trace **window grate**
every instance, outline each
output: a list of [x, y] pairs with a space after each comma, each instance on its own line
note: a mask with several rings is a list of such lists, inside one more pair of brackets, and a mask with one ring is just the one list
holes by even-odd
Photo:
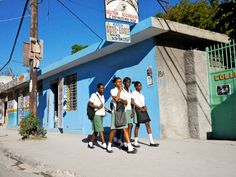
[[67, 75], [65, 83], [66, 87], [67, 101], [67, 111], [73, 111], [77, 110], [77, 74], [73, 74], [68, 76]]

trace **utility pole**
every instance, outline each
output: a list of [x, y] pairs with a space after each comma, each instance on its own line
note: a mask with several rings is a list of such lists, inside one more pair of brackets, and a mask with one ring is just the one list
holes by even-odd
[[[29, 64], [30, 70], [30, 84], [29, 88], [30, 94], [30, 111], [35, 115], [33, 116], [37, 116], [37, 70], [38, 69], [34, 68], [34, 60], [32, 59], [30, 59], [30, 66]], [[38, 39], [38, 0], [30, 0], [30, 12], [31, 16], [30, 31], [30, 37], [37, 39]]]

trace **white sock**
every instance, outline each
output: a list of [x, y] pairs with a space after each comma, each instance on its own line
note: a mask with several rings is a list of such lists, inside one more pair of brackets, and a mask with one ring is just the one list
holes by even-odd
[[125, 141], [124, 143], [124, 146], [127, 147], [128, 147], [128, 145]]
[[115, 142], [119, 141], [118, 140], [117, 137], [114, 137], [113, 140]]
[[128, 147], [128, 151], [133, 151], [134, 149], [132, 145], [130, 144], [132, 143], [128, 143], [127, 145]]
[[140, 144], [138, 142], [138, 137], [135, 137], [134, 140], [134, 144], [136, 145]]
[[89, 146], [93, 146], [93, 142], [89, 142]]
[[111, 145], [113, 144], [109, 142], [107, 148], [110, 152], [112, 150]]
[[152, 134], [149, 134], [149, 139], [151, 144], [155, 144], [153, 138]]
[[106, 149], [107, 147], [106, 143], [104, 143], [103, 142], [102, 147]]

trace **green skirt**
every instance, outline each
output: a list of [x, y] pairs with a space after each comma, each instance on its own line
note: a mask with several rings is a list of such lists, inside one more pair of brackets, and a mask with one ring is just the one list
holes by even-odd
[[132, 123], [137, 124], [137, 117], [135, 113], [134, 112], [134, 117], [131, 118], [132, 111], [130, 110], [126, 110], [126, 115], [128, 124], [134, 124]]
[[[121, 127], [116, 127], [115, 122], [115, 116], [114, 112], [112, 112], [111, 121], [111, 127], [110, 125], [111, 130], [118, 129], [123, 129], [128, 128], [128, 121], [126, 121], [126, 125]], [[127, 120], [127, 117], [126, 118]]]
[[103, 122], [103, 116], [95, 115], [93, 121], [92, 122], [93, 130], [96, 132], [103, 132], [104, 131]]

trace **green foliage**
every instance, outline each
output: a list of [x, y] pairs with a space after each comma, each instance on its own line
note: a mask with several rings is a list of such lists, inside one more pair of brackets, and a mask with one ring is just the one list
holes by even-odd
[[215, 7], [212, 6], [205, 1], [202, 0], [198, 2], [192, 2], [189, 0], [181, 0], [180, 3], [175, 6], [170, 7], [167, 15], [163, 14], [158, 14], [158, 17], [160, 17], [174, 21], [182, 23], [201, 28], [206, 29], [210, 29], [210, 30], [214, 28], [214, 25], [213, 18], [215, 14]]
[[31, 113], [23, 119], [21, 120], [20, 124], [20, 128], [19, 133], [22, 137], [22, 139], [25, 139], [32, 135], [32, 136], [41, 137], [45, 137], [47, 132], [42, 126], [40, 123], [39, 118], [37, 117], [33, 117], [35, 116]]
[[83, 50], [83, 49], [88, 47], [86, 44], [86, 46], [75, 44], [71, 47], [72, 49], [71, 54], [73, 54], [81, 50]]
[[218, 6], [216, 15], [215, 15], [213, 20], [215, 21], [215, 27], [216, 31], [227, 34], [228, 35], [232, 38], [236, 38], [236, 0], [227, 1], [227, 0], [226, 1], [219, 4]]
[[228, 35], [233, 38], [235, 37], [236, 30], [235, 26], [236, 12], [236, 0], [209, 0], [209, 2], [206, 0], [200, 0], [196, 2], [193, 2], [189, 0], [180, 0], [180, 3], [176, 5], [169, 8], [168, 13], [168, 14], [159, 13], [155, 16], [159, 17], [178, 22], [186, 24], [200, 28], [214, 31], [227, 34]]

